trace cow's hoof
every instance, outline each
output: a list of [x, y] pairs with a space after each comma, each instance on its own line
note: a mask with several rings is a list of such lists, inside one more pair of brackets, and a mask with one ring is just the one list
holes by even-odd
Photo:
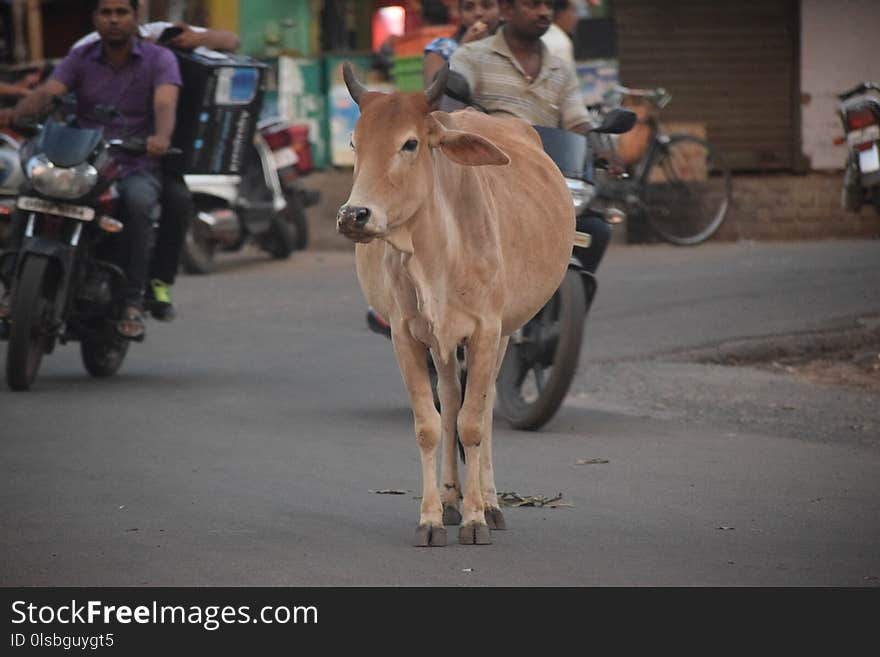
[[460, 527], [459, 532], [459, 543], [465, 545], [487, 545], [491, 544], [489, 528], [486, 524], [472, 522]]
[[501, 509], [496, 507], [493, 507], [485, 509], [485, 517], [488, 527], [493, 530], [506, 530], [506, 525], [505, 520]]
[[434, 526], [426, 524], [422, 524], [417, 527], [414, 540], [414, 546], [419, 547], [441, 547], [446, 545], [447, 540], [447, 536], [445, 528], [441, 526]]
[[461, 513], [455, 507], [449, 506], [443, 506], [443, 525], [460, 525], [462, 520]]

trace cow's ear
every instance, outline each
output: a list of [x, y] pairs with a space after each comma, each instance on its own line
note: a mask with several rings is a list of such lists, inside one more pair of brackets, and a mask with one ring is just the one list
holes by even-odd
[[444, 154], [456, 163], [468, 166], [493, 165], [507, 165], [510, 161], [510, 157], [490, 141], [481, 136], [474, 133], [446, 128], [436, 117], [431, 117], [428, 133], [430, 147], [439, 147]]

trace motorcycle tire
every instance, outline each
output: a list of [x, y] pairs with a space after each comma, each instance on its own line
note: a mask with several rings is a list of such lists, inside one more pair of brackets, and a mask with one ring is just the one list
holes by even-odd
[[[203, 228], [198, 220], [194, 220], [188, 228], [183, 248], [181, 252], [181, 264], [185, 272], [189, 274], [208, 274], [213, 272], [216, 267], [215, 259], [216, 243], [209, 237], [207, 228]], [[209, 208], [203, 211], [210, 212]]]
[[286, 220], [285, 213], [277, 213], [272, 219], [269, 229], [260, 237], [259, 241], [260, 247], [268, 253], [275, 259], [286, 259], [297, 249], [297, 232], [295, 226]]
[[307, 248], [309, 240], [309, 232], [305, 213], [305, 209], [298, 192], [287, 196], [287, 206], [284, 211], [284, 217], [288, 224], [292, 226], [296, 233], [295, 245], [296, 250], [303, 250]]
[[15, 391], [29, 390], [35, 380], [44, 354], [48, 351], [44, 329], [44, 320], [51, 306], [51, 300], [54, 296], [54, 289], [50, 291], [48, 259], [32, 256], [27, 258], [23, 264], [12, 302], [11, 311], [11, 325], [7, 350], [6, 369], [6, 377], [9, 388]]
[[81, 357], [86, 370], [92, 376], [98, 378], [110, 377], [117, 373], [123, 363], [131, 341], [105, 337], [84, 339], [80, 345]]
[[522, 327], [522, 340], [516, 343], [511, 339], [496, 382], [498, 413], [516, 429], [535, 431], [545, 425], [555, 414], [565, 397], [575, 373], [580, 355], [586, 311], [586, 303], [583, 283], [579, 272], [568, 270], [558, 290], [540, 312]]

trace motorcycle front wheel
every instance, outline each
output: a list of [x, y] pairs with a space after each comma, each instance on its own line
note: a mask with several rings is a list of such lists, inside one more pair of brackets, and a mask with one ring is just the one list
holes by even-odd
[[7, 349], [6, 370], [7, 385], [13, 390], [18, 391], [28, 390], [34, 382], [44, 354], [47, 350], [46, 321], [51, 309], [51, 301], [54, 297], [54, 287], [50, 283], [48, 273], [48, 259], [41, 257], [28, 257], [23, 264], [20, 277], [16, 286], [11, 309], [11, 330]]
[[584, 285], [578, 272], [569, 269], [558, 289], [540, 312], [520, 329], [521, 336], [512, 337], [503, 361], [496, 384], [499, 415], [508, 421], [515, 429], [537, 431], [552, 418], [567, 393], [577, 367], [581, 348], [586, 307]]

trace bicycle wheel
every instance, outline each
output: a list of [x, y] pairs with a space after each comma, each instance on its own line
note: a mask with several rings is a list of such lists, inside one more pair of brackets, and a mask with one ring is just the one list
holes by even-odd
[[731, 203], [732, 189], [730, 172], [706, 140], [688, 135], [671, 135], [661, 144], [655, 161], [649, 172], [642, 199], [646, 220], [663, 239], [677, 245], [696, 245], [706, 240], [716, 232], [723, 222]]

